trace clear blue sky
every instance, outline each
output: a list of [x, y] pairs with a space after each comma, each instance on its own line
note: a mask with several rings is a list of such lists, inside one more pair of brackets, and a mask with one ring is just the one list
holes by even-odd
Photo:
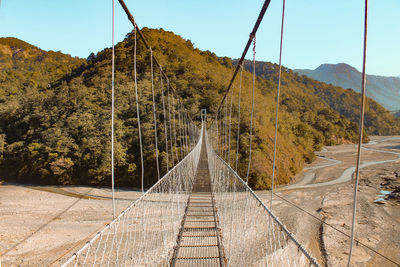
[[[47, 50], [61, 51], [75, 56], [86, 57], [92, 52], [96, 52], [111, 46], [111, 0], [0, 0], [0, 37], [14, 36]], [[291, 68], [316, 68], [322, 63], [347, 63], [360, 70], [362, 61], [363, 13], [364, 0], [338, 0], [334, 1], [310, 0], [287, 0], [283, 64]], [[179, 0], [155, 0], [149, 1], [125, 0], [140, 27], [162, 28], [172, 31], [193, 42], [198, 49], [214, 51], [218, 56], [228, 56], [236, 59], [240, 56], [264, 0], [218, 0], [187, 1]], [[400, 76], [400, 0], [370, 0], [367, 73], [389, 76]], [[278, 58], [281, 8], [282, 0], [272, 0], [257, 35], [257, 60], [277, 62]], [[117, 0], [116, 1], [116, 40], [121, 41], [132, 28]]]

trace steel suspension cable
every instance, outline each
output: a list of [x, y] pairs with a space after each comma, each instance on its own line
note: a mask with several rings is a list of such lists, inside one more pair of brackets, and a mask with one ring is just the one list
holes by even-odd
[[364, 122], [365, 102], [366, 80], [366, 65], [367, 43], [368, 17], [368, 0], [365, 0], [364, 21], [364, 29], [363, 52], [363, 59], [362, 82], [362, 91], [360, 111], [359, 134], [359, 138], [357, 156], [356, 170], [355, 175], [354, 196], [353, 205], [352, 224], [350, 241], [350, 245], [348, 261], [347, 266], [349, 267], [351, 263], [352, 252], [354, 240], [355, 228], [355, 224], [357, 204], [357, 196], [359, 176], [359, 170], [361, 159], [361, 149], [363, 137]]
[[223, 118], [223, 114], [221, 111], [220, 116], [220, 121], [219, 119], [220, 125], [220, 154], [221, 158], [224, 158], [224, 125]]
[[162, 78], [161, 69], [160, 70], [160, 84], [162, 96], [163, 115], [164, 117], [164, 130], [165, 140], [166, 158], [166, 163], [167, 173], [169, 170], [169, 161], [168, 142], [168, 137], [167, 120], [165, 109], [164, 90], [163, 86], [163, 82]]
[[251, 112], [250, 123], [249, 150], [249, 158], [247, 171], [246, 178], [246, 184], [248, 184], [248, 181], [251, 163], [252, 155], [252, 142], [253, 126], [253, 122], [254, 104], [255, 84], [256, 75], [255, 70], [255, 57], [256, 51], [255, 53], [256, 45], [256, 39], [254, 36], [253, 43], [253, 77], [252, 96], [252, 101]]
[[134, 31], [134, 80], [135, 88], [136, 108], [137, 114], [138, 126], [139, 142], [140, 148], [141, 168], [141, 190], [143, 194], [144, 192], [144, 169], [143, 150], [142, 139], [141, 130], [140, 115], [139, 100], [138, 96], [137, 75], [137, 64], [136, 60], [137, 54], [137, 35], [136, 33], [137, 31], [135, 26]]
[[178, 163], [180, 160], [178, 154], [178, 149], [176, 133], [176, 127], [175, 110], [175, 106], [174, 99], [172, 96], [172, 114], [173, 124], [174, 136], [175, 150], [177, 161]]
[[180, 147], [180, 155], [182, 160], [184, 158], [183, 151], [182, 136], [182, 132], [181, 115], [181, 107], [180, 102], [181, 101], [177, 100], [177, 105], [178, 121], [178, 131]]
[[151, 49], [150, 48], [151, 60], [150, 58], [151, 64], [151, 78], [152, 98], [153, 111], [154, 125], [155, 144], [156, 160], [156, 164], [157, 170], [158, 180], [160, 180], [159, 159], [158, 150], [158, 146], [157, 127], [157, 118], [155, 102], [154, 83], [153, 61], [153, 53]]
[[[188, 152], [188, 149], [186, 139], [186, 126], [185, 113], [186, 112], [182, 111], [182, 132], [183, 136], [184, 150], [185, 156]], [[181, 108], [183, 111], [183, 105], [181, 104], [182, 107]]]
[[188, 113], [186, 111], [185, 115], [186, 121], [186, 134], [187, 132], [186, 139], [188, 150], [188, 154], [191, 150], [190, 140], [189, 138], [190, 134], [189, 130], [190, 122]]
[[[172, 163], [172, 167], [174, 164], [174, 157], [173, 142], [172, 125], [171, 109], [170, 96], [169, 84], [167, 84], [167, 95], [168, 105], [169, 121], [170, 137], [171, 155]], [[179, 159], [177, 159], [177, 162], [179, 162]]]
[[227, 113], [227, 98], [224, 105], [225, 106], [224, 109], [224, 150], [225, 148], [224, 155], [224, 160], [227, 161], [227, 159], [228, 153], [227, 155], [228, 150], [227, 147], [228, 139], [227, 135], [228, 131], [228, 123], [227, 118], [228, 120]]
[[238, 121], [237, 134], [236, 153], [235, 168], [235, 172], [237, 172], [238, 166], [239, 149], [240, 137], [240, 120], [241, 102], [241, 95], [242, 79], [243, 69], [243, 65], [241, 65], [240, 68], [241, 68], [239, 85], [238, 102]]
[[218, 129], [219, 123], [218, 116], [219, 118], [219, 113], [217, 113], [216, 117], [215, 121], [216, 119], [216, 151], [218, 155], [219, 153], [219, 136], [218, 132], [219, 133]]
[[285, 4], [285, 0], [283, 0], [282, 12], [281, 31], [280, 45], [279, 62], [278, 86], [277, 89], [276, 106], [275, 127], [274, 142], [273, 163], [272, 175], [271, 184], [271, 190], [270, 209], [272, 210], [273, 195], [274, 185], [275, 176], [276, 162], [277, 142], [278, 128], [278, 122], [279, 104], [280, 92], [281, 82], [282, 58], [283, 36], [284, 30], [284, 26]]
[[223, 114], [221, 111], [220, 116], [220, 121], [219, 119], [220, 127], [220, 155], [222, 159], [224, 157], [223, 153], [224, 149], [224, 125], [223, 118]]
[[[124, 0], [118, 0], [121, 6], [124, 10], [129, 20], [137, 31], [146, 48], [150, 50], [151, 50], [151, 47], [147, 41], [144, 36], [128, 8], [125, 3]], [[171, 91], [173, 95], [175, 95], [179, 100], [179, 97], [176, 92], [176, 90], [170, 83], [169, 79], [167, 75], [164, 71], [162, 67], [162, 66], [157, 59], [153, 53], [152, 57], [155, 64], [160, 70], [162, 74], [162, 75], [167, 82], [167, 84], [171, 87]], [[187, 110], [186, 107], [185, 110]]]
[[188, 132], [187, 127], [188, 121], [187, 116], [187, 112], [184, 111], [184, 107], [182, 103], [181, 105], [182, 105], [183, 114], [182, 112], [183, 122], [184, 139], [186, 155], [190, 152], [190, 150], [188, 142]]
[[[239, 61], [236, 67], [227, 89], [224, 96], [221, 101], [217, 110], [217, 113], [219, 113], [223, 103], [233, 84], [238, 72], [240, 67], [243, 64], [245, 57], [252, 42], [262, 21], [266, 11], [271, 1], [272, 0], [265, 0], [255, 24], [247, 42], [245, 48]], [[212, 120], [210, 125], [212, 125], [213, 121]]]
[[186, 136], [187, 140], [188, 149], [189, 153], [192, 149], [190, 137], [191, 135], [191, 126], [190, 128], [191, 122], [189, 118], [189, 116], [186, 112], [185, 117], [186, 115], [186, 124], [187, 138]]
[[229, 130], [228, 109], [228, 99], [226, 99], [225, 106], [225, 139], [225, 161], [228, 162], [229, 162], [229, 153], [228, 155], [229, 149], [228, 140], [229, 140], [228, 136]]
[[181, 141], [182, 158], [184, 158], [186, 154], [185, 140], [184, 123], [183, 112], [182, 107], [180, 102], [177, 103], [179, 103], [180, 113], [180, 119], [181, 139], [180, 137]]
[[233, 102], [234, 86], [231, 93], [230, 105], [229, 118], [229, 131], [228, 148], [228, 163], [231, 167], [230, 157], [231, 143], [231, 132], [232, 116], [232, 106]]
[[115, 21], [115, 4], [114, 0], [112, 0], [112, 102], [111, 127], [111, 167], [112, 199], [113, 219], [115, 218], [115, 203], [114, 182], [115, 180], [114, 175], [114, 103], [114, 91], [115, 69], [115, 50], [114, 43]]
[[224, 136], [225, 138], [224, 131], [225, 130], [224, 117], [223, 110], [221, 110], [220, 115], [220, 120], [219, 120], [221, 132], [221, 136], [220, 140], [221, 144], [221, 158], [224, 158]]

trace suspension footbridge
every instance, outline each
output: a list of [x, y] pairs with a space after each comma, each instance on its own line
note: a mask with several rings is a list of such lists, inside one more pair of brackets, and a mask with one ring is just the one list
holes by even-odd
[[105, 265], [128, 266], [229, 266], [259, 266], [263, 265], [292, 266], [319, 265], [316, 261], [264, 204], [232, 168], [216, 154], [211, 145], [203, 123], [197, 142], [192, 151], [153, 186], [73, 255], [63, 266], [101, 266]]
[[207, 157], [206, 142], [202, 140], [200, 156], [196, 175], [193, 184], [193, 188], [188, 200], [183, 217], [173, 257], [171, 261], [171, 266], [225, 266], [225, 261], [224, 252], [221, 243], [221, 234], [218, 222], [218, 215], [216, 211], [214, 195], [212, 193], [211, 182]]
[[[211, 122], [207, 123], [205, 111], [203, 109], [200, 122], [193, 121], [191, 113], [185, 107], [152, 49], [123, 0], [118, 0], [134, 28], [133, 74], [136, 104], [136, 111], [141, 163], [141, 183], [143, 195], [131, 204], [119, 215], [115, 215], [114, 194], [114, 54], [114, 0], [113, 5], [112, 87], [112, 179], [114, 220], [97, 233], [81, 248], [70, 256], [63, 266], [200, 266], [320, 266], [317, 261], [286, 227], [272, 211], [272, 200], [276, 166], [278, 115], [281, 78], [281, 64], [285, 7], [283, 0], [276, 115], [275, 128], [271, 198], [270, 207], [266, 206], [248, 185], [249, 175], [252, 161], [253, 125], [254, 118], [256, 33], [270, 2], [265, 1], [226, 91]], [[241, 85], [244, 59], [252, 44], [253, 48], [253, 86], [252, 91], [249, 130], [247, 170], [245, 180], [237, 173], [239, 156], [241, 126]], [[159, 180], [145, 192], [144, 181], [143, 139], [148, 138], [141, 126], [141, 115], [145, 111], [153, 113], [153, 130], [155, 154], [155, 166]], [[151, 83], [151, 108], [143, 108], [140, 90], [137, 80], [137, 36], [149, 52]], [[232, 108], [234, 85], [239, 73], [237, 124], [232, 123]], [[166, 173], [162, 175], [160, 156], [161, 150], [166, 156]], [[359, 149], [356, 176], [354, 211], [355, 217], [356, 198], [360, 153]], [[354, 235], [354, 217], [351, 240], [348, 265], [350, 265]], [[366, 46], [364, 46], [363, 99], [365, 94], [365, 56]], [[365, 37], [367, 26], [367, 2], [366, 0], [365, 19]], [[157, 78], [155, 68], [158, 68], [159, 86], [155, 85]], [[360, 127], [360, 143], [362, 139], [362, 127]], [[363, 101], [361, 114], [363, 118]]]
[[[115, 176], [114, 147], [115, 131], [114, 127], [115, 97], [114, 0], [113, 1], [113, 25], [111, 101], [112, 106], [111, 141], [111, 167], [113, 220], [88, 239], [84, 245], [69, 254], [61, 266], [321, 266], [308, 249], [285, 225], [274, 213], [273, 202], [277, 147], [279, 102], [282, 68], [281, 64], [284, 28], [285, 0], [283, 0], [279, 62], [279, 76], [277, 86], [273, 162], [269, 206], [265, 204], [249, 186], [249, 176], [252, 166], [255, 120], [254, 116], [256, 72], [255, 68], [256, 34], [270, 2], [266, 0], [262, 8], [220, 103], [208, 120], [204, 109], [199, 119], [194, 118], [192, 110], [188, 110], [161, 63], [155, 56], [150, 43], [144, 36], [123, 0], [118, 0], [133, 26], [132, 38], [133, 44], [133, 75], [132, 79], [135, 101], [135, 124], [140, 157], [139, 165], [142, 194], [119, 214], [116, 213], [114, 191]], [[368, 1], [366, 1], [365, 18], [364, 61], [359, 146], [355, 171], [354, 204], [348, 263], [350, 267], [354, 240], [358, 177], [363, 129], [365, 85], [365, 63]], [[252, 87], [245, 103], [242, 81], [244, 60], [251, 46], [253, 51]], [[151, 84], [141, 85], [138, 70], [138, 49], [144, 49], [148, 56], [139, 60], [148, 61], [144, 73], [150, 77]], [[154, 184], [145, 180], [147, 172], [154, 174]], [[239, 159], [242, 150], [246, 150], [246, 159]], [[154, 148], [154, 152], [145, 151], [146, 146]], [[245, 130], [247, 140], [239, 138]], [[237, 108], [233, 110], [233, 101], [237, 101]], [[238, 171], [240, 162], [242, 170]], [[152, 166], [146, 169], [145, 164]], [[244, 103], [251, 105], [243, 107]]]

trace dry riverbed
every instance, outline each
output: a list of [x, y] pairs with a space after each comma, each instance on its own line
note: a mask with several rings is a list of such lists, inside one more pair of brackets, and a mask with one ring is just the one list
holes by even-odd
[[[56, 187], [52, 186], [42, 187], [2, 184], [0, 188], [0, 242], [1, 266], [47, 266], [53, 264], [57, 265], [69, 255], [81, 247], [88, 238], [112, 220], [111, 191], [106, 188], [74, 187]], [[353, 187], [351, 181], [307, 187], [307, 185], [336, 181], [348, 169], [355, 165], [356, 145], [340, 145], [326, 148], [319, 154], [319, 159], [297, 176], [293, 185], [279, 189], [273, 199], [273, 210], [283, 222], [323, 265], [336, 266], [346, 265], [349, 245], [347, 237], [297, 208], [302, 208], [321, 220], [346, 234], [350, 234]], [[361, 169], [360, 185], [358, 195], [356, 237], [361, 243], [400, 263], [400, 201], [394, 199], [377, 201], [382, 190], [392, 191], [400, 185], [400, 164], [399, 155], [395, 154], [400, 152], [400, 136], [390, 139], [386, 137], [372, 137], [373, 142], [364, 146], [370, 150], [363, 150], [362, 163], [387, 160], [390, 162], [367, 166]], [[356, 242], [352, 266], [397, 266]], [[118, 190], [116, 194], [118, 214], [142, 193], [134, 190]], [[268, 191], [256, 192], [269, 207], [270, 195]], [[298, 206], [291, 205], [279, 196]]]
[[[356, 147], [352, 145], [341, 145], [328, 147], [319, 153], [320, 158], [297, 177], [297, 183], [280, 189], [277, 195], [283, 197], [302, 208], [326, 223], [324, 224], [277, 197], [274, 197], [275, 205], [275, 211], [282, 220], [296, 235], [302, 243], [307, 244], [308, 248], [316, 257], [321, 264], [331, 266], [343, 266], [347, 264], [349, 248], [349, 237], [351, 229], [352, 208], [354, 188], [354, 181], [341, 182], [337, 180], [348, 169], [356, 164]], [[372, 137], [372, 143], [363, 146], [361, 162], [367, 166], [360, 170], [360, 179], [358, 193], [358, 199], [355, 238], [360, 242], [355, 242], [352, 260], [352, 266], [399, 266], [370, 250], [374, 250], [400, 264], [400, 200], [380, 195], [393, 191], [400, 186], [400, 136], [397, 137]], [[306, 176], [314, 177], [307, 182], [313, 186], [307, 187], [302, 181]], [[337, 161], [332, 166], [317, 168], [332, 163], [332, 159]], [[380, 164], [370, 165], [374, 162]], [[268, 191], [262, 193], [268, 195]], [[365, 244], [371, 249], [365, 248]], [[328, 180], [331, 184], [327, 185]], [[333, 226], [336, 230], [329, 226]]]
[[[88, 238], [112, 220], [112, 214], [111, 193], [109, 189], [82, 187], [56, 187], [52, 186], [40, 187], [3, 184], [0, 188], [0, 249], [2, 266], [47, 266], [53, 263], [59, 264], [58, 259], [65, 259], [65, 254], [69, 255], [81, 247]], [[130, 191], [116, 190], [116, 209], [119, 213], [141, 194], [136, 191]]]

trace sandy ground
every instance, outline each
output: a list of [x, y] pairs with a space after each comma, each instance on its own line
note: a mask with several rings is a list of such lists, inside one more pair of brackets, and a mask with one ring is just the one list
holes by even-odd
[[[2, 266], [48, 266], [81, 247], [87, 239], [112, 220], [112, 210], [111, 193], [109, 189], [82, 187], [44, 187], [13, 185], [3, 185], [0, 188], [0, 247]], [[135, 191], [116, 190], [116, 209], [118, 214], [142, 193]]]
[[[288, 227], [319, 261], [322, 265], [331, 266], [346, 266], [350, 244], [349, 237], [343, 234], [350, 235], [354, 186], [352, 181], [342, 182], [337, 179], [356, 163], [356, 145], [339, 145], [325, 148], [319, 155], [319, 159], [298, 175], [296, 183], [279, 189], [277, 195], [286, 199], [328, 224], [343, 232], [344, 234], [323, 223], [276, 196], [273, 199], [273, 210]], [[383, 190], [391, 191], [400, 186], [400, 136], [396, 137], [372, 137], [372, 142], [362, 150], [362, 163], [366, 166], [360, 170], [360, 179], [358, 191], [358, 199], [355, 237], [359, 242], [354, 245], [352, 260], [352, 266], [399, 266], [370, 250], [375, 250], [394, 261], [400, 264], [400, 201], [392, 200], [375, 202]], [[270, 200], [270, 192], [258, 192], [268, 204]], [[372, 248], [367, 250], [363, 245]], [[350, 178], [353, 172], [349, 172]], [[378, 164], [368, 166], [374, 163]]]
[[[0, 242], [1, 266], [39, 266], [58, 265], [60, 261], [81, 247], [87, 239], [112, 220], [111, 192], [106, 188], [74, 187], [40, 187], [4, 184], [0, 188]], [[319, 261], [323, 266], [346, 266], [349, 246], [349, 238], [302, 211], [298, 207], [302, 208], [311, 214], [345, 233], [350, 234], [353, 186], [350, 181], [310, 187], [303, 186], [337, 180], [345, 170], [355, 165], [356, 145], [340, 145], [326, 148], [318, 153], [319, 158], [295, 178], [296, 184], [278, 189], [273, 199], [273, 211]], [[356, 239], [395, 261], [400, 263], [400, 202], [393, 200], [373, 203], [378, 198], [381, 189], [391, 190], [400, 185], [400, 162], [398, 154], [381, 152], [383, 151], [400, 153], [400, 137], [372, 137], [372, 142], [364, 147], [380, 151], [362, 150], [362, 162], [390, 160], [390, 162], [373, 165], [361, 169], [360, 185], [358, 195]], [[354, 248], [352, 266], [397, 266], [358, 243]], [[142, 193], [132, 190], [118, 190], [116, 194], [118, 214]], [[269, 207], [270, 193], [266, 191], [256, 192]], [[297, 206], [288, 203], [278, 197], [283, 197]], [[381, 187], [381, 183], [386, 184], [389, 180], [389, 185]]]

